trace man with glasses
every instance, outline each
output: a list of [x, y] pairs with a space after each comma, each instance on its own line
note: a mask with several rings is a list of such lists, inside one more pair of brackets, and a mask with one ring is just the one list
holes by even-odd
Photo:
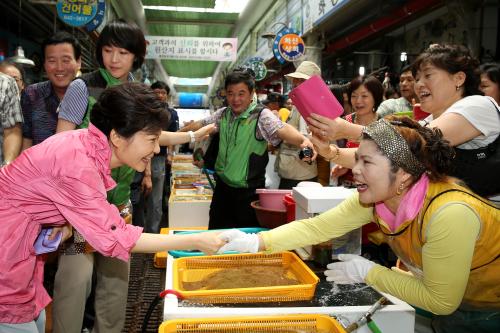
[[20, 66], [15, 64], [8, 61], [5, 61], [0, 63], [0, 72], [1, 72], [12, 77], [16, 82], [18, 89], [19, 94], [21, 94], [25, 86], [24, 83], [25, 82], [24, 77], [24, 70]]

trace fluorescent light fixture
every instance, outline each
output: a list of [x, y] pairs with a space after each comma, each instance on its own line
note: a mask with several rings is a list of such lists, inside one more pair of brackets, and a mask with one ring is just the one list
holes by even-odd
[[364, 66], [360, 66], [358, 72], [360, 76], [364, 76], [365, 74], [365, 68]]
[[245, 8], [249, 0], [240, 0], [236, 1], [232, 0], [216, 0], [215, 7], [213, 8], [205, 8], [189, 7], [167, 6], [144, 6], [144, 9], [160, 10], [167, 11], [197, 12], [206, 12], [229, 13], [241, 13]]
[[211, 81], [212, 81], [212, 77], [200, 78], [186, 78], [174, 77], [170, 77], [171, 81], [174, 85], [191, 86], [199, 86], [210, 85]]

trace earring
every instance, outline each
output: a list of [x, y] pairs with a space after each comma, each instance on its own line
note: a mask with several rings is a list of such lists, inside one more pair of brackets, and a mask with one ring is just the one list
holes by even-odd
[[456, 91], [457, 91], [462, 87], [458, 85], [457, 85], [456, 87]]
[[401, 195], [404, 189], [404, 182], [402, 182], [398, 188], [396, 192], [397, 195]]

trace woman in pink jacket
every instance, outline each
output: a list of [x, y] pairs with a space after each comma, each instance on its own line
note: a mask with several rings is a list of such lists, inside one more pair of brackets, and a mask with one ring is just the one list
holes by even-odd
[[85, 129], [60, 133], [27, 150], [12, 163], [0, 170], [0, 332], [30, 332], [43, 333], [45, 321], [44, 309], [51, 300], [43, 286], [44, 255], [37, 255], [34, 244], [42, 229], [55, 226], [51, 236], [55, 236], [54, 230], [61, 230], [63, 240], [71, 235], [71, 227], [77, 229], [96, 250], [105, 255], [128, 261], [131, 252], [151, 253], [171, 249], [197, 249], [209, 253], [216, 251], [223, 243], [214, 233], [195, 234], [186, 236], [172, 236], [142, 233], [142, 228], [126, 224], [115, 206], [106, 201], [106, 191], [116, 186], [110, 174], [110, 170], [125, 164], [139, 171], [143, 171], [155, 153], [159, 153], [159, 144], [186, 142], [206, 136], [212, 128], [204, 128], [192, 133], [162, 133], [161, 129], [168, 118], [162, 104], [147, 86], [136, 83], [126, 83], [106, 90], [94, 107], [89, 128]]

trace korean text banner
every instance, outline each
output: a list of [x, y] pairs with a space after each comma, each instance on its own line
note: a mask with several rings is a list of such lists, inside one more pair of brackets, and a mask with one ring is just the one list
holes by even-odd
[[164, 59], [187, 60], [216, 61], [235, 61], [237, 54], [237, 38], [220, 38], [198, 37], [180, 37], [158, 36], [146, 36], [147, 46], [146, 59]]

